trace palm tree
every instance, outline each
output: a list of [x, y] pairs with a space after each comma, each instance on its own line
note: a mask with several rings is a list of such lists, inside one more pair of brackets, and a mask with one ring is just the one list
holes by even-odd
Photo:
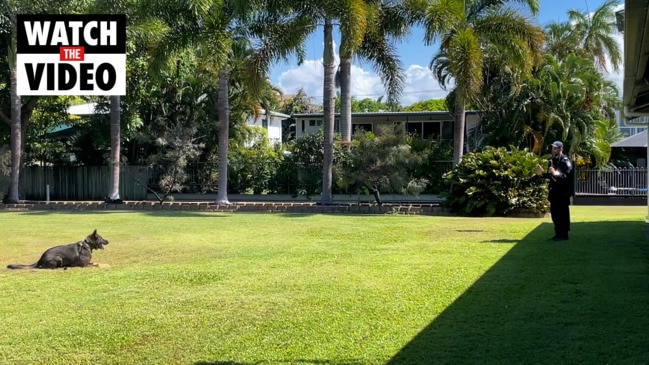
[[220, 204], [230, 204], [227, 194], [228, 170], [229, 128], [230, 119], [229, 118], [229, 71], [227, 65], [218, 70], [218, 95], [217, 99], [218, 121], [218, 140], [219, 146], [218, 150], [219, 162], [219, 172], [218, 193], [215, 203]]
[[590, 155], [598, 166], [607, 162], [611, 152], [611, 145], [618, 137], [614, 111], [619, 106], [618, 87], [612, 82], [605, 79], [597, 69], [592, 59], [570, 54], [563, 62], [559, 62], [551, 55], [546, 55], [544, 64], [536, 74], [531, 86], [533, 112], [536, 116], [536, 124], [529, 127], [540, 137], [533, 152], [541, 154], [544, 139], [562, 139], [569, 145], [571, 154]]
[[10, 69], [11, 115], [10, 131], [11, 135], [11, 173], [10, 188], [6, 200], [9, 203], [19, 203], [20, 170], [22, 157], [22, 142], [21, 113], [21, 99], [17, 92], [17, 81], [15, 52], [15, 33], [11, 40], [8, 52], [9, 64]]
[[622, 61], [621, 54], [618, 43], [612, 36], [616, 30], [615, 8], [619, 2], [618, 0], [607, 0], [591, 14], [587, 14], [574, 10], [568, 11], [569, 21], [575, 33], [579, 40], [579, 45], [588, 55], [592, 55], [599, 69], [607, 72], [607, 67], [606, 54], [610, 57], [611, 64], [614, 71], [618, 71], [620, 65]]
[[[107, 203], [118, 204], [122, 203], [119, 190], [119, 186], [121, 169], [121, 125], [122, 120], [121, 115], [121, 97], [118, 95], [111, 95], [109, 101], [110, 146], [109, 175], [109, 191], [106, 200]], [[92, 2], [90, 12], [93, 13], [118, 14], [122, 13], [129, 14], [131, 22], [137, 24], [138, 20], [135, 18], [136, 4], [136, 0], [96, 0]]]
[[544, 46], [544, 53], [553, 55], [557, 60], [562, 61], [566, 59], [568, 55], [577, 53], [581, 56], [588, 56], [583, 52], [585, 52], [580, 46], [580, 40], [571, 23], [565, 22], [561, 23], [553, 22], [545, 26], [544, 31], [546, 38]]
[[530, 127], [530, 129], [536, 131], [538, 136], [535, 140], [533, 152], [541, 154], [544, 141], [548, 139], [566, 139], [571, 129], [575, 124], [575, 119], [580, 120], [585, 124], [583, 104], [585, 90], [580, 78], [583, 76], [580, 69], [584, 64], [585, 59], [571, 55], [563, 62], [558, 62], [552, 55], [546, 55], [544, 64], [540, 69], [532, 83], [535, 107], [538, 108], [536, 121], [539, 125]]
[[[272, 61], [283, 58], [287, 59], [291, 53], [296, 52], [299, 59], [303, 59], [304, 51], [300, 48], [313, 25], [313, 17], [293, 17], [285, 2], [271, 2], [227, 0], [223, 1], [178, 0], [174, 2], [165, 2], [165, 6], [158, 12], [149, 4], [144, 4], [141, 11], [151, 13], [152, 17], [158, 19], [157, 26], [163, 31], [158, 31], [154, 57], [153, 69], [160, 67], [174, 59], [174, 55], [186, 49], [195, 49], [202, 59], [208, 61], [218, 77], [216, 107], [218, 112], [219, 150], [219, 184], [216, 204], [229, 204], [227, 192], [229, 128], [230, 122], [229, 89], [231, 67], [235, 64], [247, 69], [240, 74], [248, 75], [241, 80], [247, 84], [246, 90], [253, 95], [258, 95]], [[237, 39], [243, 37], [251, 37], [259, 40], [257, 49], [242, 62], [236, 62]]]
[[543, 34], [539, 28], [531, 24], [529, 20], [512, 9], [502, 5], [508, 3], [520, 3], [528, 8], [533, 15], [538, 11], [538, 0], [447, 0], [431, 2], [427, 7], [424, 21], [425, 29], [424, 43], [431, 44], [440, 40], [440, 50], [431, 63], [431, 68], [443, 89], [452, 79], [455, 84], [454, 93], [454, 151], [453, 162], [456, 166], [460, 161], [463, 153], [465, 130], [465, 105], [478, 99], [483, 79], [483, 70], [485, 55], [493, 47], [508, 55], [507, 61], [514, 67], [530, 74], [534, 65], [540, 62], [539, 50], [543, 39]]
[[[384, 40], [389, 28], [373, 28], [380, 1], [374, 0], [329, 1], [324, 2], [317, 0], [299, 0], [295, 1], [269, 2], [265, 14], [268, 25], [264, 28], [265, 50], [257, 57], [252, 57], [257, 69], [268, 70], [268, 60], [285, 58], [287, 50], [297, 52], [299, 63], [303, 60], [303, 42], [308, 35], [315, 30], [318, 22], [324, 23], [324, 39], [323, 62], [324, 66], [323, 105], [324, 152], [321, 204], [331, 204], [332, 173], [335, 95], [334, 59], [333, 46], [333, 20], [339, 20], [342, 36], [340, 52], [341, 58], [341, 96], [344, 110], [348, 110], [347, 116], [343, 111], [343, 134], [350, 134], [351, 124], [351, 105], [349, 87], [351, 60], [355, 52], [376, 62], [391, 96], [395, 97], [400, 89], [402, 80], [398, 61], [389, 42]], [[269, 47], [281, 41], [285, 43], [284, 47]], [[395, 15], [396, 5], [390, 13], [385, 9], [385, 14]], [[272, 24], [283, 24], [282, 29], [276, 29]], [[344, 132], [345, 125], [349, 125], [349, 133]], [[283, 52], [270, 52], [274, 48]], [[274, 57], [262, 56], [272, 53]]]
[[419, 22], [421, 13], [417, 8], [420, 2], [407, 0], [394, 3], [381, 1], [377, 16], [373, 18], [374, 22], [366, 30], [362, 43], [356, 51], [358, 56], [373, 63], [375, 70], [380, 75], [387, 92], [387, 104], [391, 106], [398, 105], [404, 81], [404, 77], [395, 43], [407, 36], [413, 23]]
[[524, 72], [507, 66], [507, 54], [500, 53], [498, 49], [492, 48], [484, 61], [483, 74], [483, 81], [481, 89], [481, 97], [475, 105], [481, 113], [481, 119], [479, 127], [474, 130], [475, 139], [478, 143], [478, 148], [488, 146], [517, 146], [521, 148], [530, 148], [541, 139], [541, 134], [529, 127], [535, 119], [529, 110], [531, 92], [529, 86], [532, 77]]
[[481, 106], [482, 115], [481, 126], [485, 135], [484, 145], [499, 146], [516, 146], [520, 148], [530, 148], [533, 153], [540, 155], [546, 153], [545, 147], [550, 140], [562, 139], [572, 155], [592, 156], [594, 162], [599, 166], [607, 162], [611, 152], [611, 145], [619, 136], [614, 111], [620, 102], [616, 85], [612, 82], [605, 79], [590, 56], [582, 57], [578, 53], [568, 54], [561, 61], [551, 54], [546, 54], [540, 68], [534, 71], [532, 77], [523, 79], [501, 65], [498, 59], [493, 59], [493, 52], [487, 62], [491, 64], [489, 71], [484, 76], [487, 81], [483, 87], [482, 92], [487, 98]]
[[231, 54], [231, 47], [233, 36], [238, 24], [244, 24], [254, 11], [255, 1], [205, 1], [179, 0], [171, 2], [167, 2], [165, 6], [157, 8], [146, 1], [142, 4], [141, 11], [150, 13], [152, 28], [158, 28], [154, 35], [157, 39], [153, 52], [152, 70], [159, 69], [173, 62], [177, 55], [188, 49], [195, 49], [202, 59], [208, 61], [218, 77], [216, 108], [218, 112], [219, 174], [218, 194], [215, 203], [220, 204], [230, 204], [227, 195], [229, 124], [229, 69], [228, 60]]
[[[296, 53], [299, 59], [303, 59], [303, 45], [306, 38], [313, 28], [313, 22], [302, 17], [285, 17], [284, 11], [287, 10], [283, 3], [269, 2], [263, 4], [252, 0], [247, 6], [242, 2], [233, 0], [229, 7], [231, 15], [224, 19], [237, 18], [228, 27], [228, 34], [230, 38], [230, 49], [227, 62], [219, 71], [218, 98], [218, 109], [220, 125], [219, 132], [219, 189], [216, 203], [223, 204], [229, 204], [227, 196], [227, 155], [230, 117], [229, 106], [229, 75], [231, 67], [237, 67], [237, 73], [244, 76], [239, 78], [249, 94], [249, 100], [256, 100], [251, 107], [257, 113], [270, 86], [266, 78], [271, 63], [279, 59], [287, 60], [290, 54]], [[257, 40], [260, 45], [257, 49], [251, 48], [251, 38]], [[273, 7], [279, 4], [279, 8]]]
[[358, 56], [373, 63], [375, 69], [379, 74], [386, 88], [389, 105], [397, 104], [398, 98], [402, 90], [404, 77], [400, 62], [394, 46], [394, 41], [406, 35], [413, 18], [408, 5], [400, 2], [395, 4], [382, 1], [357, 1], [349, 2], [349, 7], [346, 12], [341, 14], [341, 43], [339, 51], [340, 63], [337, 78], [340, 87], [341, 109], [340, 125], [343, 142], [349, 142], [351, 138], [351, 61], [354, 56]]
[[[375, 37], [367, 37], [369, 26], [372, 22], [379, 2], [375, 0], [330, 1], [326, 2], [315, 0], [300, 0], [296, 1], [279, 2], [294, 24], [300, 25], [299, 32], [292, 33], [305, 36], [315, 29], [318, 22], [324, 22], [324, 39], [323, 62], [324, 66], [323, 105], [323, 116], [324, 148], [321, 204], [328, 204], [332, 202], [333, 141], [334, 127], [335, 93], [334, 57], [333, 48], [333, 20], [339, 20], [342, 36], [340, 52], [341, 56], [341, 67], [340, 72], [341, 80], [343, 115], [341, 122], [343, 129], [343, 134], [351, 135], [351, 95], [349, 91], [351, 59], [355, 52], [360, 50], [364, 42], [366, 47], [374, 40], [374, 45], [380, 45], [389, 50], [385, 43], [377, 42]], [[395, 72], [385, 74], [384, 80], [388, 80], [389, 90], [399, 90], [401, 79], [398, 64], [393, 54], [385, 53], [384, 59], [376, 58], [379, 62], [388, 59], [393, 63], [386, 67], [386, 63], [378, 67], [382, 70], [390, 70]], [[298, 60], [301, 61], [300, 44], [296, 41], [291, 49], [298, 49]], [[373, 55], [374, 50], [366, 52], [367, 55]], [[279, 8], [274, 8], [275, 14]], [[278, 2], [271, 2], [276, 6]]]
[[110, 165], [110, 190], [107, 198], [107, 202], [114, 203], [121, 203], [119, 191], [120, 173], [120, 162], [121, 128], [121, 112], [120, 101], [121, 99], [119, 95], [114, 95], [110, 97], [109, 115], [110, 121], [110, 136], [111, 142]]
[[340, 63], [336, 79], [339, 83], [341, 91], [340, 98], [341, 107], [340, 128], [343, 142], [349, 142], [351, 139], [351, 64], [353, 55], [356, 49], [360, 46], [369, 23], [374, 16], [375, 3], [363, 0], [354, 0], [347, 2], [347, 8], [341, 15], [340, 23], [341, 41], [339, 52]]
[[[283, 52], [274, 52], [275, 57], [253, 57], [253, 63], [259, 70], [268, 70], [268, 61], [264, 62], [262, 58], [266, 60], [284, 58], [289, 50], [297, 52], [298, 62], [302, 63], [304, 56], [304, 41], [308, 35], [316, 29], [318, 22], [324, 22], [324, 39], [323, 62], [324, 66], [323, 105], [323, 118], [324, 146], [322, 192], [320, 204], [330, 204], [332, 200], [331, 190], [332, 188], [334, 116], [335, 105], [333, 31], [333, 19], [338, 19], [344, 7], [341, 1], [296, 0], [294, 1], [269, 1], [264, 15], [271, 20], [271, 24], [282, 24], [282, 20], [288, 25], [283, 29], [279, 30], [271, 25], [265, 32], [268, 44], [275, 44], [281, 39], [288, 40], [287, 47], [279, 48]], [[271, 53], [268, 46], [260, 55]], [[285, 33], [284, 37], [278, 34]]]
[[323, 171], [321, 204], [332, 204], [333, 167], [333, 148], [335, 101], [334, 78], [335, 74], [333, 40], [332, 22], [331, 18], [326, 17], [324, 27], [324, 39], [323, 62], [324, 74], [323, 97], [323, 122], [324, 142]]

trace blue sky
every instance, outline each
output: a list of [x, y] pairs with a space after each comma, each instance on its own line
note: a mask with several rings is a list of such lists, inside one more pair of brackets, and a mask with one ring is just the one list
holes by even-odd
[[[432, 76], [427, 66], [437, 50], [437, 46], [424, 46], [422, 41], [423, 37], [421, 29], [413, 29], [411, 35], [397, 46], [403, 67], [406, 73], [406, 81], [400, 104], [406, 106], [418, 101], [436, 98], [443, 98], [447, 92], [441, 89], [437, 82]], [[270, 78], [272, 83], [277, 86], [286, 94], [293, 94], [301, 87], [305, 89], [307, 95], [314, 98], [316, 103], [322, 103], [323, 72], [322, 67], [322, 27], [307, 40], [306, 60], [300, 67], [294, 59], [287, 63], [276, 63], [271, 70]], [[572, 9], [582, 12], [592, 12], [603, 4], [605, 0], [540, 0], [540, 10], [535, 19], [538, 24], [542, 26], [553, 21], [560, 22], [568, 20], [567, 12]], [[368, 98], [376, 99], [384, 94], [384, 88], [379, 78], [373, 70], [371, 64], [355, 60], [352, 70], [352, 95], [359, 99]], [[610, 79], [621, 85], [623, 69], [616, 74], [608, 74]], [[335, 47], [337, 47], [338, 36], [334, 34]], [[618, 35], [620, 43], [623, 36]]]

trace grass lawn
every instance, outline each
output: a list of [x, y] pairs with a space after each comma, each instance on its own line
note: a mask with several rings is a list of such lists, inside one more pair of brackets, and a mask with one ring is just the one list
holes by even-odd
[[[401, 216], [226, 214], [187, 212], [0, 212], [2, 262], [0, 268], [0, 364], [350, 364], [640, 364], [649, 362], [649, 249], [646, 223], [647, 207], [596, 207], [572, 206], [572, 239], [567, 242], [546, 241], [554, 234], [550, 219], [525, 219]], [[111, 242], [104, 251], [95, 251], [93, 261], [109, 267], [60, 270], [7, 270], [7, 263], [34, 263], [46, 248], [82, 239], [94, 229]]]

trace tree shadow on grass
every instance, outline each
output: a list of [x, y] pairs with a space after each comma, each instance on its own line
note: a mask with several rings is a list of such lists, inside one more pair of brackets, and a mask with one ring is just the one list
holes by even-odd
[[572, 364], [618, 363], [631, 364], [646, 363], [649, 359], [649, 337], [645, 334], [649, 326], [649, 248], [645, 223], [639, 222], [594, 222], [572, 224], [571, 241], [555, 242], [546, 240], [553, 232], [551, 224], [544, 223], [519, 242], [498, 262], [388, 361], [388, 365], [415, 364]]

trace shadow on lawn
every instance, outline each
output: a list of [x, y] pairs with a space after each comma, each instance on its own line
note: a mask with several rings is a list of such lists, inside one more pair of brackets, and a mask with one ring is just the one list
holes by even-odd
[[649, 248], [645, 223], [639, 222], [611, 222], [573, 223], [570, 241], [558, 242], [546, 241], [553, 232], [551, 223], [544, 223], [530, 233], [398, 352], [387, 364], [391, 365], [412, 364], [542, 364], [646, 363], [649, 359], [649, 337], [645, 334], [649, 325]]

